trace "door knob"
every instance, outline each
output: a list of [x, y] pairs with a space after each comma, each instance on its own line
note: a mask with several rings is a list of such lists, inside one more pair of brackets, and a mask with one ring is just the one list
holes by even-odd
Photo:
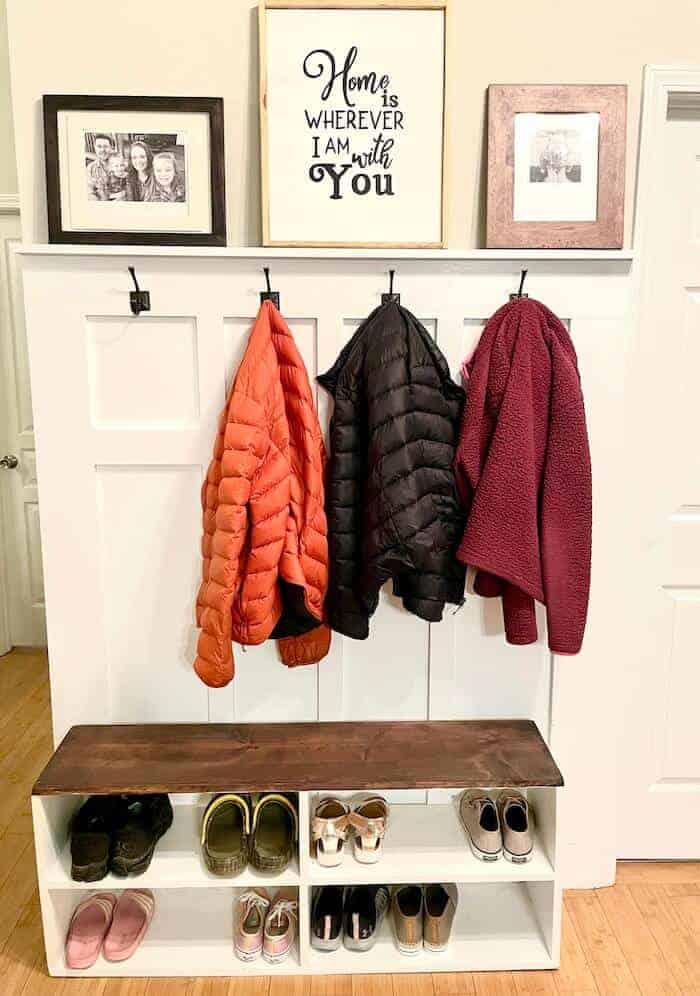
[[6, 455], [0, 459], [0, 466], [4, 469], [16, 469], [19, 463], [18, 458], [14, 455]]

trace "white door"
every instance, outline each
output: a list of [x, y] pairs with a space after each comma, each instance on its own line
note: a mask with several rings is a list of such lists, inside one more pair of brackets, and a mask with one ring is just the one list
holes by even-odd
[[700, 80], [700, 67], [693, 72], [648, 68], [646, 78], [637, 215], [637, 249], [640, 254], [637, 320], [627, 388], [627, 448], [631, 462], [626, 507], [629, 566], [619, 581], [627, 609], [617, 715], [620, 775], [618, 856], [625, 858], [700, 858], [700, 526]]
[[15, 251], [20, 242], [20, 220], [17, 211], [0, 212], [0, 653], [6, 652], [13, 645], [45, 645], [46, 636], [32, 409], [24, 321], [20, 266]]

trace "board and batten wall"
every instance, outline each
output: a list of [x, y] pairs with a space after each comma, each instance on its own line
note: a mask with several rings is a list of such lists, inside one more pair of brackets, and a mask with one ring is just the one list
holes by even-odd
[[[565, 775], [560, 844], [565, 885], [610, 884], [614, 875], [614, 836], [600, 812], [613, 812], [614, 772], [609, 744], [616, 699], [609, 685], [610, 660], [617, 658], [617, 592], [625, 558], [616, 524], [620, 511], [622, 374], [628, 339], [630, 262], [622, 260], [531, 260], [527, 290], [548, 302], [570, 325], [582, 368], [595, 473], [593, 582], [589, 624], [582, 653], [575, 658], [551, 656], [543, 639], [529, 647], [506, 646], [499, 603], [470, 596], [460, 610], [448, 606], [441, 624], [428, 625], [410, 614], [385, 589], [367, 642], [334, 637], [329, 657], [316, 666], [288, 670], [280, 663], [274, 643], [235, 652], [237, 674], [230, 687], [208, 690], [191, 670], [197, 638], [193, 609], [200, 576], [200, 487], [211, 453], [217, 420], [256, 313], [264, 263], [268, 265], [311, 377], [328, 368], [361, 319], [377, 304], [393, 264], [402, 298], [434, 334], [455, 375], [488, 316], [505, 300], [520, 275], [516, 259], [372, 259], [361, 253], [345, 258], [285, 258], [227, 253], [196, 255], [56, 246], [21, 250], [37, 444], [54, 728], [58, 740], [73, 723], [188, 721], [288, 721], [503, 717], [532, 717], [548, 739]], [[152, 311], [137, 318], [129, 313], [127, 265], [134, 263], [141, 286], [151, 291]], [[329, 419], [329, 396], [316, 389], [322, 425]]]
[[[47, 236], [40, 99], [43, 93], [221, 95], [225, 101], [228, 240], [231, 245], [261, 244], [259, 159], [257, 10], [254, 0], [168, 0], [166, 17], [156, 16], [153, 6], [138, 0], [122, 0], [111, 13], [98, 16], [94, 0], [48, 3], [43, 0], [7, 0], [14, 114], [24, 238], [28, 241], [43, 242]], [[657, 0], [590, 0], [580, 10], [548, 0], [531, 0], [524, 4], [475, 4], [465, 0], [450, 0], [447, 97], [448, 159], [447, 245], [470, 248], [483, 244], [485, 189], [485, 94], [489, 83], [624, 83], [629, 86], [627, 147], [626, 244], [630, 243], [643, 64], [690, 64], [697, 60], [697, 40], [700, 35], [700, 4], [695, 0], [668, 0], [661, 8]], [[416, 37], [416, 67], [420, 70], [420, 39]]]

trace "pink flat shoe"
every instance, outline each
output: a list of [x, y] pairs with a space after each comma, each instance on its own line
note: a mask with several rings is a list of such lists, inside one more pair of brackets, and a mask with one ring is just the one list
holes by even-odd
[[123, 961], [131, 957], [143, 939], [153, 916], [155, 904], [153, 893], [149, 890], [125, 890], [119, 898], [113, 913], [112, 922], [104, 941], [103, 950], [104, 957], [111, 962]]
[[91, 967], [96, 961], [102, 947], [104, 938], [111, 924], [117, 899], [113, 893], [95, 893], [78, 904], [73, 913], [67, 933], [65, 945], [65, 962], [69, 969], [83, 969]]

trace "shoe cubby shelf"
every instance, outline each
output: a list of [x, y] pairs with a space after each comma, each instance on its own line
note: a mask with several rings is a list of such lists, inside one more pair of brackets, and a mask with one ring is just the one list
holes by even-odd
[[[561, 892], [556, 878], [557, 788], [563, 784], [561, 774], [535, 725], [527, 720], [296, 724], [97, 726], [73, 727], [34, 785], [32, 804], [47, 964], [52, 975], [123, 976], [270, 975], [536, 969], [557, 967], [559, 955]], [[398, 883], [456, 882], [460, 899], [447, 951], [403, 956], [395, 946], [390, 916], [385, 917], [372, 950], [320, 952], [310, 946], [310, 908], [314, 886]], [[212, 794], [226, 790], [244, 792], [277, 790], [298, 793], [300, 839], [297, 856], [283, 874], [269, 875], [249, 867], [231, 879], [211, 874], [200, 855], [201, 816]], [[127, 880], [110, 874], [95, 884], [72, 881], [69, 830], [71, 816], [89, 795], [168, 792], [175, 812], [172, 827], [159, 842], [147, 872]], [[156, 897], [156, 913], [143, 943], [128, 961], [113, 964], [101, 959], [88, 971], [68, 971], [63, 958], [64, 937], [75, 905], [92, 890], [118, 891], [130, 887], [150, 888]], [[518, 866], [503, 859], [485, 864], [473, 856], [458, 817], [458, 799], [463, 788], [516, 787], [527, 794], [536, 822], [535, 849], [529, 863]], [[382, 792], [391, 805], [382, 858], [375, 864], [360, 864], [347, 846], [341, 866], [324, 868], [316, 862], [308, 828], [317, 799], [328, 794], [349, 797], [358, 792]], [[238, 961], [233, 950], [233, 907], [236, 895], [249, 886], [263, 886], [271, 892], [283, 885], [298, 889], [299, 935], [293, 954], [281, 965]]]

